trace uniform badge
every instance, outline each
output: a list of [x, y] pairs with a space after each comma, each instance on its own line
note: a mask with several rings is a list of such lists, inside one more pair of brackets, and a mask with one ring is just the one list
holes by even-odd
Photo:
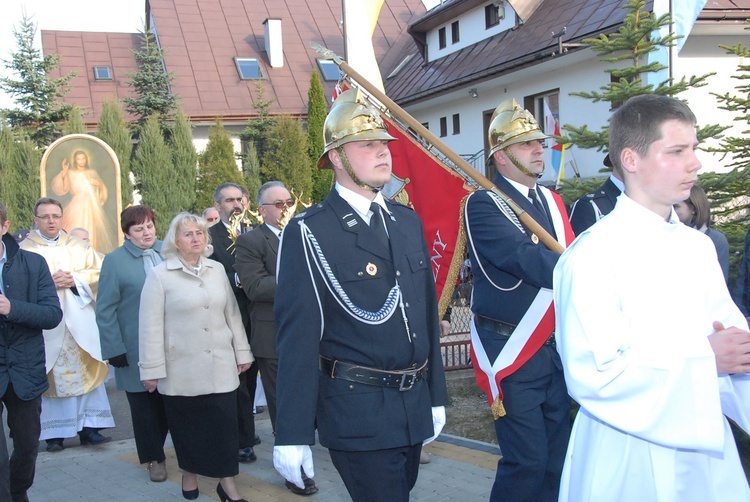
[[378, 270], [376, 265], [370, 262], [368, 262], [365, 269], [368, 275], [372, 276], [376, 275]]
[[532, 234], [531, 236], [531, 240], [534, 244], [538, 244], [539, 242], [539, 238], [536, 234]]

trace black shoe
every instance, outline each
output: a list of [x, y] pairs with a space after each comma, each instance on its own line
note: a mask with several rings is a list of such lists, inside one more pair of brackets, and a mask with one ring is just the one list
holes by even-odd
[[255, 414], [260, 414], [264, 412], [265, 408], [262, 406], [257, 406], [255, 409], [254, 415]]
[[257, 460], [257, 457], [254, 451], [253, 447], [247, 447], [239, 450], [239, 462], [244, 463], [248, 463]]
[[261, 444], [261, 440], [258, 435], [255, 435], [254, 439], [254, 443], [253, 446]]
[[222, 502], [248, 502], [247, 500], [243, 498], [237, 499], [231, 499], [226, 493], [220, 483], [219, 483], [216, 488], [217, 494]]
[[297, 485], [288, 481], [285, 482], [285, 486], [293, 493], [297, 495], [305, 496], [314, 494], [318, 492], [319, 490], [315, 483], [313, 479], [309, 478], [303, 471], [302, 474], [302, 478], [304, 485], [304, 489], [299, 488]]
[[79, 433], [80, 441], [81, 445], [100, 445], [110, 441], [112, 437], [106, 437], [100, 434], [97, 430], [91, 429], [87, 430], [85, 429]]
[[47, 452], [54, 452], [61, 451], [65, 448], [63, 443], [64, 439], [62, 438], [56, 438], [52, 439], [45, 440], [47, 444], [46, 449]]
[[196, 488], [192, 490], [188, 490], [186, 491], [183, 487], [182, 492], [182, 494], [185, 499], [190, 500], [194, 500], [198, 498], [199, 496], [199, 488]]

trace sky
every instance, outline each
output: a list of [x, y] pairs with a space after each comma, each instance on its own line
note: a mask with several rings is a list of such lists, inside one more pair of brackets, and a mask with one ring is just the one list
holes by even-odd
[[[119, 32], [134, 33], [143, 28], [145, 13], [145, 0], [2, 0], [2, 15], [0, 15], [0, 61], [7, 61], [17, 46], [13, 33], [14, 29], [19, 27], [24, 13], [37, 25], [36, 45], [41, 51], [41, 30], [85, 31], [98, 32]], [[14, 104], [11, 97], [0, 91], [0, 108], [12, 108]], [[10, 76], [10, 72], [5, 68], [5, 64], [0, 62], [0, 77]]]

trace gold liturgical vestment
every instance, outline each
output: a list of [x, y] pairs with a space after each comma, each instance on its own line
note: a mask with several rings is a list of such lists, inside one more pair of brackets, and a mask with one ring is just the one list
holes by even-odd
[[71, 272], [77, 287], [56, 289], [63, 312], [63, 320], [55, 329], [44, 330], [46, 361], [46, 367], [50, 387], [43, 395], [47, 397], [57, 397], [61, 398], [85, 395], [103, 383], [108, 373], [108, 366], [102, 361], [100, 344], [95, 317], [95, 299], [102, 260], [99, 254], [86, 242], [61, 232], [55, 245], [50, 245], [33, 230], [21, 244], [21, 248], [44, 256], [52, 274], [60, 270]]

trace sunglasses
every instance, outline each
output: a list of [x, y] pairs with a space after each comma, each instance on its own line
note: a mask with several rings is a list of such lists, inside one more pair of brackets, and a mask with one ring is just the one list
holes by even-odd
[[211, 223], [216, 221], [220, 218], [218, 217], [211, 217], [207, 218], [207, 220], [210, 224]]
[[285, 201], [278, 201], [271, 203], [263, 203], [260, 205], [267, 206], [273, 206], [278, 209], [282, 209], [286, 207], [290, 208], [294, 206], [295, 202], [293, 199], [289, 199]]

